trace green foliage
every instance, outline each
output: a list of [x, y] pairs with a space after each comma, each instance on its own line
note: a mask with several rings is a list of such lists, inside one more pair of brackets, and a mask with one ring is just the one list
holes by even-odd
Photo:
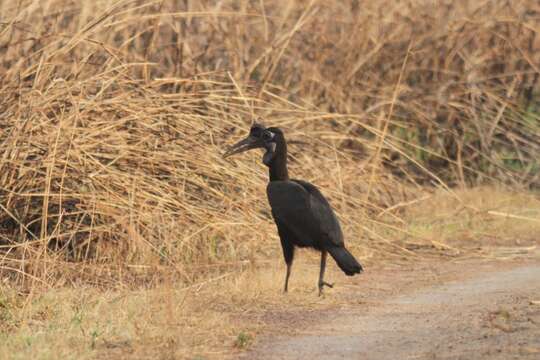
[[237, 337], [234, 343], [234, 346], [238, 348], [243, 349], [247, 347], [252, 342], [253, 338], [254, 337], [250, 334], [245, 332], [240, 332], [237, 336]]

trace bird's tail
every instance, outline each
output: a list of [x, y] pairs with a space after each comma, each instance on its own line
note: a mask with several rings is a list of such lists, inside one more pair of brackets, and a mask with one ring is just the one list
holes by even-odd
[[346, 275], [351, 276], [355, 274], [362, 273], [363, 269], [361, 265], [347, 249], [343, 247], [335, 247], [328, 249], [328, 251], [332, 257], [333, 257], [337, 264]]

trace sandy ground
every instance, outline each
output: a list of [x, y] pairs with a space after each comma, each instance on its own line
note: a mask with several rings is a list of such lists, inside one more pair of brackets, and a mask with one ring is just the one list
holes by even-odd
[[380, 269], [355, 278], [352, 284], [340, 284], [341, 289], [325, 294], [336, 297], [336, 305], [326, 310], [280, 311], [268, 314], [269, 330], [260, 336], [250, 351], [241, 355], [241, 359], [540, 359], [540, 258], [537, 252], [525, 258], [500, 261], [473, 260], [458, 262], [434, 262], [415, 265], [407, 269], [397, 268]]

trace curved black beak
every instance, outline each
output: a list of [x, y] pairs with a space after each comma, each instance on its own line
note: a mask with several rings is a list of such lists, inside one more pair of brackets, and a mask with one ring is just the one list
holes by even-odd
[[233, 145], [223, 154], [223, 158], [226, 158], [235, 154], [241, 153], [252, 149], [259, 148], [263, 148], [264, 144], [262, 140], [251, 135], [246, 138]]

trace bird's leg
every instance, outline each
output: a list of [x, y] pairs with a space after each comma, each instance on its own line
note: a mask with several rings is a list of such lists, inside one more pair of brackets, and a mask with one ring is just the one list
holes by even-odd
[[322, 294], [323, 286], [327, 286], [331, 288], [333, 287], [333, 284], [328, 283], [324, 281], [324, 276], [326, 264], [327, 252], [322, 250], [321, 257], [320, 273], [318, 285], [319, 291], [319, 296], [323, 295]]
[[284, 288], [284, 293], [287, 293], [288, 289], [288, 284], [289, 278], [291, 271], [292, 263], [286, 263], [287, 268], [286, 273], [285, 283]]
[[294, 257], [294, 247], [293, 243], [289, 241], [287, 235], [284, 231], [283, 225], [277, 222], [278, 226], [278, 230], [280, 237], [284, 258], [287, 268], [284, 289], [285, 294], [288, 290], [288, 282]]

